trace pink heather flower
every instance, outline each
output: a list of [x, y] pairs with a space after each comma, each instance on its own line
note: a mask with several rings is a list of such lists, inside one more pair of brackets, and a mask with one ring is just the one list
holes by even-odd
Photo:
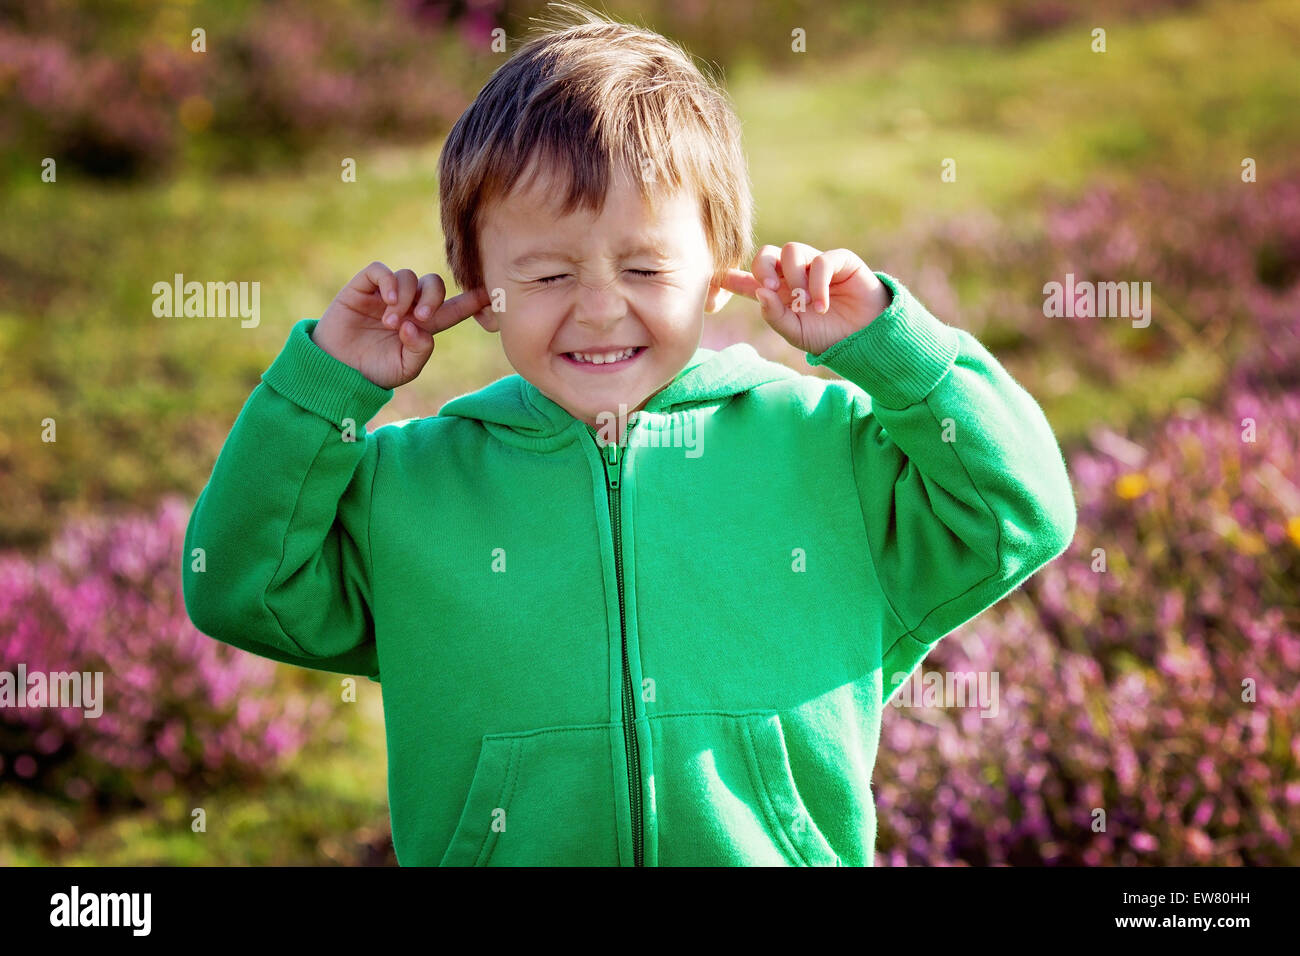
[[70, 521], [54, 539], [46, 557], [33, 560], [18, 554], [0, 556], [0, 659], [9, 667], [21, 661], [31, 670], [103, 672], [103, 714], [92, 720], [75, 708], [18, 708], [0, 711], [0, 722], [18, 746], [0, 757], [19, 777], [35, 778], [38, 754], [52, 761], [44, 771], [58, 791], [78, 800], [91, 792], [128, 791], [145, 800], [198, 772], [219, 770], [234, 777], [255, 778], [275, 771], [301, 747], [302, 737], [280, 730], [275, 719], [284, 708], [305, 713], [313, 703], [299, 693], [276, 690], [276, 665], [202, 636], [189, 621], [180, 592], [179, 561], [190, 506], [172, 495], [150, 516]]

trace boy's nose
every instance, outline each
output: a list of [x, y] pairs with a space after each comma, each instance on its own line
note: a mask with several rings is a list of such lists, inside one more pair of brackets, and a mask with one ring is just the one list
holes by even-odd
[[617, 290], [613, 279], [607, 280], [585, 280], [580, 283], [573, 309], [574, 320], [588, 328], [598, 329], [612, 327], [626, 315], [628, 311], [625, 299]]

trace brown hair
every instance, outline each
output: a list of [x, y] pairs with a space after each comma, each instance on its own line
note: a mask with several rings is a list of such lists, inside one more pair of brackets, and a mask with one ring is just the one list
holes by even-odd
[[740, 138], [740, 124], [721, 85], [711, 72], [702, 74], [685, 50], [653, 31], [612, 21], [577, 4], [550, 4], [573, 16], [573, 24], [561, 19], [522, 46], [498, 68], [450, 132], [439, 160], [440, 207], [448, 267], [462, 291], [484, 285], [479, 245], [483, 209], [509, 194], [535, 159], [531, 180], [544, 165], [555, 171], [558, 183], [568, 182], [560, 214], [566, 215], [581, 207], [599, 214], [616, 168], [630, 169], [644, 200], [654, 208], [657, 196], [692, 187], [699, 196], [703, 227], [713, 259], [714, 275], [748, 262], [752, 254], [752, 194]]

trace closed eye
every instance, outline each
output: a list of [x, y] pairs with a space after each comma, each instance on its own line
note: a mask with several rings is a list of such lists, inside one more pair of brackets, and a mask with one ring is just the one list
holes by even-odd
[[[569, 276], [567, 274], [558, 275], [540, 278], [534, 281], [543, 284], [551, 284]], [[653, 277], [661, 274], [657, 271], [643, 270], [627, 270], [632, 273], [644, 277]]]

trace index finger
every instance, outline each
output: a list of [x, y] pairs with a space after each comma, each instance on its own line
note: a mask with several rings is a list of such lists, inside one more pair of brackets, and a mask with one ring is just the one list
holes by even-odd
[[757, 278], [752, 274], [743, 270], [731, 268], [723, 275], [722, 288], [733, 293], [745, 296], [757, 300], [757, 290], [761, 287]]
[[491, 304], [491, 298], [484, 287], [479, 287], [446, 300], [430, 319], [421, 324], [430, 332], [436, 334], [455, 325]]

